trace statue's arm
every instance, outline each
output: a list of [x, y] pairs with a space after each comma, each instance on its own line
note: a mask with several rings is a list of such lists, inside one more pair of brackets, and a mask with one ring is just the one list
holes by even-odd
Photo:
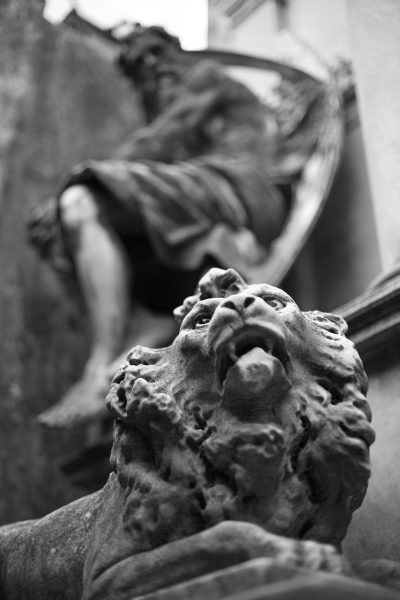
[[102, 600], [111, 597], [115, 600], [125, 600], [163, 588], [256, 558], [263, 557], [274, 558], [288, 566], [300, 567], [312, 570], [322, 570], [339, 573], [343, 571], [342, 559], [333, 547], [310, 542], [301, 542], [267, 533], [261, 528], [250, 523], [226, 521], [198, 534], [168, 544], [151, 551], [128, 557], [103, 570], [96, 568], [97, 576], [87, 580], [83, 600]]
[[[253, 94], [242, 85], [225, 74], [218, 65], [211, 63], [199, 65], [189, 80], [184, 83], [179, 95], [167, 109], [152, 123], [136, 132], [132, 137], [121, 149], [116, 158], [128, 160], [152, 160], [164, 162], [169, 162], [183, 160], [208, 152], [213, 145], [213, 134], [209, 131], [211, 122], [220, 115], [231, 105], [246, 107], [249, 103], [252, 107], [251, 118], [257, 109], [258, 103]], [[238, 87], [241, 93], [237, 93]]]
[[201, 154], [207, 145], [208, 140], [204, 138], [204, 128], [223, 92], [218, 89], [200, 93], [196, 96], [192, 94], [185, 94], [179, 99], [174, 104], [166, 113], [161, 115], [155, 122], [139, 130], [132, 137], [120, 150], [115, 158], [132, 161], [137, 160], [151, 160], [165, 162], [171, 162], [175, 160], [183, 160]]

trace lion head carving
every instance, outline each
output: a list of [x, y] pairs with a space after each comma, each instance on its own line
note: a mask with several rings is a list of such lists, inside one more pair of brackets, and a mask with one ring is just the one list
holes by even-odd
[[136, 347], [129, 353], [127, 361], [114, 378], [107, 402], [116, 419], [112, 463], [125, 492], [124, 526], [134, 538], [139, 552], [207, 528], [223, 520], [250, 521], [282, 536], [340, 544], [345, 534], [353, 512], [362, 502], [370, 474], [369, 447], [374, 440], [369, 407], [366, 400], [367, 380], [361, 361], [352, 343], [345, 338], [346, 324], [340, 317], [315, 311], [303, 313], [286, 293], [267, 284], [247, 285], [234, 270], [213, 269], [200, 281], [198, 294], [187, 299], [175, 313], [181, 324], [180, 333], [170, 347], [157, 350]]

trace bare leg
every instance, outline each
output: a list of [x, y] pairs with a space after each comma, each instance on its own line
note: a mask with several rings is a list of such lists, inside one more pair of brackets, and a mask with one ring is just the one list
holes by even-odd
[[87, 307], [92, 327], [92, 342], [91, 351], [81, 379], [69, 389], [60, 402], [40, 415], [39, 421], [51, 427], [71, 427], [84, 424], [91, 424], [89, 435], [92, 441], [98, 437], [100, 421], [107, 415], [105, 399], [112, 378], [132, 346], [138, 344], [155, 347], [169, 343], [176, 333], [176, 324], [170, 316], [154, 314], [143, 308], [137, 307], [130, 315], [130, 286], [134, 275], [123, 248], [113, 231], [101, 223], [95, 191], [78, 184], [67, 189], [60, 198], [61, 220], [66, 242], [73, 257], [79, 282]]
[[[122, 247], [115, 235], [100, 222], [95, 193], [84, 186], [74, 186], [67, 189], [60, 198], [61, 219], [68, 246], [73, 256], [80, 286], [84, 296], [92, 326], [92, 349], [81, 380], [70, 389], [60, 404], [43, 414], [41, 421], [49, 425], [70, 426], [86, 420], [90, 421], [93, 417], [105, 414], [105, 408], [103, 391], [106, 368], [122, 350], [129, 310], [129, 284], [133, 274], [130, 269]], [[97, 399], [95, 389], [103, 390]]]
[[91, 376], [111, 362], [121, 350], [129, 309], [129, 285], [132, 274], [122, 246], [111, 230], [106, 228], [100, 221], [94, 193], [84, 186], [73, 186], [65, 191], [60, 200], [61, 218], [67, 241], [73, 255], [80, 285], [85, 299], [92, 324], [93, 340], [91, 354], [85, 369], [85, 375]]

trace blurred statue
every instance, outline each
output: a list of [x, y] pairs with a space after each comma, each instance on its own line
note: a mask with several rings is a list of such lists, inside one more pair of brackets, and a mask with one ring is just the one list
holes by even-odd
[[369, 406], [366, 399], [367, 379], [355, 346], [345, 337], [346, 325], [341, 317], [316, 311], [303, 313], [285, 292], [266, 284], [247, 285], [234, 270], [213, 269], [200, 281], [198, 294], [188, 298], [175, 313], [182, 325], [171, 347], [159, 349], [135, 347], [114, 378], [106, 403], [116, 419], [111, 460], [113, 471], [103, 489], [64, 507], [42, 519], [0, 527], [0, 588], [6, 600], [35, 598], [69, 600], [128, 600], [257, 558], [267, 558], [265, 568], [286, 567], [280, 579], [298, 574], [297, 569], [344, 574], [346, 567], [339, 551], [353, 512], [362, 504], [370, 474], [369, 448], [374, 439]]
[[[266, 106], [246, 87], [224, 73], [220, 65], [181, 50], [179, 41], [158, 27], [136, 28], [124, 43], [119, 61], [122, 69], [141, 91], [148, 125], [136, 132], [110, 160], [87, 161], [77, 166], [64, 183], [57, 198], [39, 208], [29, 224], [32, 238], [60, 272], [75, 275], [83, 294], [92, 325], [92, 349], [81, 379], [70, 389], [60, 403], [42, 415], [42, 421], [53, 426], [71, 426], [104, 416], [102, 394], [109, 381], [110, 369], [124, 349], [135, 342], [135, 334], [126, 340], [133, 297], [152, 311], [168, 312], [180, 296], [189, 294], [201, 274], [210, 266], [235, 267], [244, 277], [249, 268], [260, 264], [267, 256], [271, 242], [279, 236], [293, 200], [293, 191], [299, 184], [305, 166], [316, 147], [316, 133], [321, 115], [319, 103], [327, 87], [298, 71], [295, 88], [288, 78], [288, 67], [276, 63], [274, 69], [282, 75], [280, 104], [274, 109]], [[154, 317], [152, 330], [172, 339], [174, 331], [165, 321]], [[309, 115], [316, 110], [316, 121]]]

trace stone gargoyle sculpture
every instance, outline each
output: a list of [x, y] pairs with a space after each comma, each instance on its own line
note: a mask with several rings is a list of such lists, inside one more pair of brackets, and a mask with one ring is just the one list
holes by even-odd
[[353, 512], [362, 503], [370, 474], [369, 448], [374, 439], [370, 410], [366, 399], [367, 381], [362, 363], [351, 341], [345, 338], [346, 324], [340, 317], [315, 311], [303, 313], [286, 293], [267, 284], [247, 285], [234, 270], [211, 269], [200, 281], [198, 294], [187, 299], [175, 313], [181, 323], [180, 332], [170, 347], [156, 350], [135, 346], [114, 378], [106, 403], [116, 419], [111, 460], [113, 471], [104, 489], [62, 508], [39, 520], [9, 525], [0, 529], [0, 548], [3, 598], [11, 599], [130, 599], [258, 557], [269, 557], [279, 563], [310, 570], [342, 573], [346, 567], [339, 551]]

